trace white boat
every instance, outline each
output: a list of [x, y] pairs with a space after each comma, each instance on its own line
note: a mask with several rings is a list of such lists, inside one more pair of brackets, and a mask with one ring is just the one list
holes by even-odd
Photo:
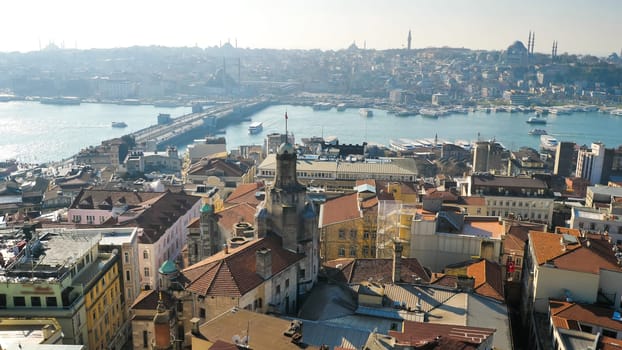
[[547, 122], [547, 120], [543, 118], [539, 117], [530, 117], [526, 122], [526, 123], [533, 124], [546, 124]]
[[528, 133], [531, 135], [546, 135], [548, 134], [546, 130], [542, 129], [537, 129], [537, 128], [535, 129], [531, 129]]
[[360, 108], [359, 111], [360, 116], [369, 117], [373, 116], [373, 111], [370, 109], [364, 108]]
[[126, 123], [122, 121], [118, 122], [113, 121], [111, 124], [112, 127], [115, 128], [123, 128], [127, 127], [127, 125]]
[[336, 108], [337, 111], [345, 111], [346, 109], [346, 104], [344, 103], [339, 103]]
[[540, 139], [541, 143], [541, 148], [547, 150], [556, 150], [558, 142], [558, 140], [552, 136], [550, 135], [541, 135]]
[[431, 118], [438, 118], [441, 114], [438, 110], [422, 108], [422, 109], [419, 110], [419, 114], [424, 117]]
[[248, 128], [248, 133], [251, 134], [255, 134], [260, 132], [263, 128], [263, 122], [254, 122], [250, 124]]

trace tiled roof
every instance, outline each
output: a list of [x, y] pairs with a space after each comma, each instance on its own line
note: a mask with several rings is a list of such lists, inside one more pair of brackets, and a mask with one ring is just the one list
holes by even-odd
[[322, 204], [319, 226], [324, 227], [333, 224], [360, 218], [363, 214], [359, 211], [358, 202], [358, 196], [357, 192], [352, 194], [346, 195], [328, 201]]
[[70, 208], [78, 208], [78, 207], [86, 209], [97, 209], [101, 206], [110, 206], [116, 203], [124, 203], [130, 208], [139, 206], [146, 201], [162, 196], [165, 193], [159, 192], [144, 192], [122, 191], [94, 190], [92, 189], [83, 189], [76, 197]]
[[282, 243], [279, 237], [273, 235], [269, 235], [264, 238], [253, 241], [236, 248], [230, 248], [228, 253], [222, 251], [195, 264], [184, 269], [182, 273], [186, 280], [186, 289], [201, 296], [242, 296], [265, 281], [256, 271], [256, 251], [263, 248], [271, 249], [272, 261], [272, 275], [278, 273], [302, 259], [304, 255], [291, 252], [282, 248]]
[[525, 177], [520, 177], [498, 176], [487, 175], [477, 176], [471, 176], [473, 186], [489, 186], [493, 187], [516, 188], [548, 189], [548, 187], [545, 181], [537, 178]]
[[188, 212], [202, 198], [179, 193], [164, 192], [161, 197], [155, 198], [147, 203], [144, 207], [138, 208], [123, 214], [123, 216], [130, 216], [125, 220], [119, 219], [123, 226], [137, 226], [143, 228], [143, 234], [138, 236], [140, 243], [150, 244], [158, 241], [158, 240], [168, 228], [175, 224], [177, 220]]
[[456, 194], [452, 193], [449, 191], [441, 191], [434, 189], [429, 189], [426, 195], [423, 199], [440, 199], [445, 202], [457, 202], [459, 198]]
[[[236, 334], [239, 338], [243, 338], [248, 334], [248, 349], [269, 349], [273, 350], [296, 349], [301, 349], [299, 345], [293, 343], [291, 337], [288, 337], [283, 333], [289, 329], [291, 321], [260, 313], [239, 309], [232, 309], [203, 324], [199, 328], [199, 333], [211, 342], [221, 341], [225, 343], [232, 342]], [[310, 345], [305, 348], [309, 349], [318, 349], [317, 346]], [[303, 325], [303, 342], [304, 340], [304, 323]], [[218, 349], [229, 349], [227, 346]]]
[[408, 321], [404, 321], [402, 332], [394, 331], [389, 331], [389, 335], [396, 338], [399, 343], [410, 346], [414, 346], [418, 349], [459, 349], [463, 350], [478, 349], [479, 344], [485, 341], [495, 333], [494, 329], [455, 325], [437, 324]]
[[555, 324], [558, 327], [569, 329], [568, 324], [572, 322], [588, 324], [601, 327], [620, 332], [622, 329], [622, 322], [614, 320], [612, 318], [614, 310], [610, 308], [593, 305], [581, 304], [556, 300], [549, 300], [549, 305], [551, 312], [551, 316], [556, 318]]
[[264, 184], [260, 182], [259, 183], [239, 184], [233, 192], [229, 195], [225, 201], [226, 204], [234, 204], [247, 203], [255, 207], [260, 203], [255, 194], [263, 188], [264, 188]]
[[503, 301], [504, 299], [503, 279], [501, 267], [498, 263], [492, 262], [482, 258], [481, 260], [467, 267], [467, 275], [474, 278], [474, 289], [475, 293], [498, 300]]
[[486, 204], [485, 199], [483, 196], [464, 196], [460, 198], [464, 204], [469, 205], [482, 206]]
[[557, 234], [532, 231], [529, 233], [530, 243], [535, 253], [535, 258], [538, 264], [552, 263], [556, 268], [580, 272], [598, 274], [601, 269], [620, 271], [612, 246], [603, 235], [586, 235], [586, 237], [577, 237], [577, 243], [563, 245], [560, 240], [564, 236]]
[[[134, 302], [131, 307], [131, 309], [136, 310], [156, 310], [158, 303], [160, 295], [157, 290], [147, 290], [141, 292], [136, 298]], [[175, 305], [175, 300], [167, 292], [163, 291], [161, 295], [165, 306], [170, 309]]]
[[[377, 259], [373, 258], [367, 259], [342, 258], [326, 262], [324, 265], [338, 270], [342, 272], [332, 277], [337, 280], [348, 283], [359, 283], [365, 281], [392, 282], [393, 259]], [[401, 258], [401, 271], [400, 275], [402, 283], [430, 282], [430, 276], [424, 267], [420, 264], [416, 258]], [[421, 279], [417, 281], [417, 276]]]
[[246, 171], [239, 165], [233, 162], [218, 158], [211, 158], [209, 159], [200, 161], [191, 165], [188, 171], [188, 175], [210, 175], [214, 173], [221, 173], [223, 176], [236, 177], [242, 176]]

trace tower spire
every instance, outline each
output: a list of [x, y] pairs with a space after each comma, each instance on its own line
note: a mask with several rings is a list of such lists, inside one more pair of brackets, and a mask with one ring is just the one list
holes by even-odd
[[409, 29], [407, 40], [407, 49], [410, 50], [411, 50], [411, 45], [412, 39], [411, 30]]

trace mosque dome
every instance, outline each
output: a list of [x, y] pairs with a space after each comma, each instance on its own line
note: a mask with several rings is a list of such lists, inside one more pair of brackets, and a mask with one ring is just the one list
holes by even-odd
[[512, 54], [527, 54], [527, 49], [521, 41], [516, 41], [506, 49], [507, 53]]

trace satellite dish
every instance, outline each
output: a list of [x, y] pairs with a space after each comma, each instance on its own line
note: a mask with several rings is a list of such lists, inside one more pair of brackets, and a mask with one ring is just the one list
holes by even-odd
[[233, 343], [237, 345], [238, 344], [240, 344], [242, 340], [240, 336], [238, 335], [234, 335], [232, 338]]
[[249, 337], [248, 336], [244, 336], [241, 340], [241, 341], [244, 345], [248, 345], [249, 339]]

